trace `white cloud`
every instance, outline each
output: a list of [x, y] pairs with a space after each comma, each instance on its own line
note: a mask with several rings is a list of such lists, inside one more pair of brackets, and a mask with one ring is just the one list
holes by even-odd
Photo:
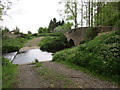
[[2, 23], [3, 26], [6, 26], [12, 30], [13, 29], [17, 26], [19, 27], [22, 32], [27, 32], [29, 30], [33, 32], [37, 32], [37, 29], [40, 27], [47, 27], [49, 23], [49, 21], [55, 17], [58, 19], [59, 19], [59, 15], [57, 11], [58, 7], [58, 2], [61, 0], [19, 0], [18, 2], [14, 3], [14, 4], [11, 9], [11, 10], [8, 11], [8, 15], [12, 18], [10, 18], [6, 16], [4, 16], [4, 21]]

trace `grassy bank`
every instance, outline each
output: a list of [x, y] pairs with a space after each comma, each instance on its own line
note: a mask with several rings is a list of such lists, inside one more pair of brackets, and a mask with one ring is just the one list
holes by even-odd
[[30, 39], [26, 38], [3, 38], [2, 43], [2, 53], [6, 53], [13, 52], [19, 50], [22, 46], [23, 48], [24, 43], [28, 40]]
[[53, 37], [50, 36], [46, 37], [40, 41], [39, 45], [41, 48], [41, 50], [50, 52], [54, 52], [62, 50], [66, 48], [72, 47], [68, 44], [67, 39], [63, 36], [65, 35], [61, 35], [59, 36], [53, 36], [55, 37], [51, 36]]
[[104, 34], [100, 36], [98, 36], [92, 40], [86, 43], [82, 44], [77, 47], [75, 47], [71, 49], [67, 49], [56, 53], [53, 58], [53, 61], [64, 62], [68, 62], [82, 68], [84, 68], [91, 72], [96, 73], [98, 75], [100, 75], [107, 78], [108, 79], [117, 83], [120, 83], [120, 64], [119, 66], [120, 60], [120, 31], [116, 31], [109, 34]]
[[16, 78], [17, 72], [16, 74], [17, 66], [9, 62], [7, 59], [3, 58], [2, 59], [2, 88], [12, 88], [14, 83], [16, 82]]

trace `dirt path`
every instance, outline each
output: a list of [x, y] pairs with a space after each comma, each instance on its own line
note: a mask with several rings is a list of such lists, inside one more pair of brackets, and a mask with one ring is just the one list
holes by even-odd
[[30, 65], [20, 65], [18, 68], [18, 74], [19, 76], [18, 77], [17, 88], [41, 88], [42, 86], [38, 78], [38, 74], [36, 74], [36, 73], [32, 66]]
[[37, 37], [39, 38], [35, 38], [27, 42], [24, 46], [25, 47], [27, 47], [38, 46], [38, 45], [40, 41], [43, 37]]
[[43, 37], [37, 37], [39, 38], [35, 38], [27, 42], [24, 46], [24, 47], [19, 50], [20, 52], [26, 50], [31, 49], [35, 49], [40, 48], [38, 45], [40, 41], [41, 41]]
[[79, 88], [114, 88], [119, 87], [117, 85], [113, 85], [112, 83], [100, 80], [94, 77], [84, 73], [78, 70], [68, 68], [64, 65], [59, 63], [53, 62], [44, 62], [43, 65], [43, 67], [46, 67], [53, 71], [57, 72], [61, 74], [62, 74], [67, 77], [75, 83], [76, 83], [78, 89]]
[[18, 81], [16, 86], [18, 87], [16, 88], [115, 88], [119, 86], [112, 84], [112, 83], [100, 80], [92, 76], [86, 74], [78, 70], [72, 69], [71, 69], [67, 67], [62, 64], [54, 62], [42, 62], [42, 66], [40, 67], [36, 67], [33, 65], [27, 64], [29, 65], [20, 65], [19, 68], [18, 73], [19, 71]]

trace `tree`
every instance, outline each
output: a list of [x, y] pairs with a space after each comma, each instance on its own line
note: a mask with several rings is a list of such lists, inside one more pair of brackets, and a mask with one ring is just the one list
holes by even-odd
[[48, 32], [48, 28], [44, 27], [46, 28], [41, 27], [38, 29], [38, 33], [44, 33]]
[[64, 20], [60, 21], [58, 21], [57, 24], [57, 26], [61, 26], [64, 25]]
[[57, 28], [57, 25], [56, 20], [57, 22], [56, 18], [52, 18], [54, 19], [50, 21], [48, 29], [50, 33], [51, 32], [53, 31], [56, 26]]
[[59, 4], [64, 3], [64, 7], [65, 7], [64, 11], [66, 19], [66, 20], [70, 21], [68, 20], [73, 21], [75, 29], [76, 28], [78, 27], [78, 21], [77, 20], [79, 8], [78, 10], [78, 1], [76, 0], [65, 0], [67, 1], [59, 2], [61, 3]]
[[99, 2], [98, 5], [100, 7], [97, 7], [97, 13], [95, 15], [95, 19], [94, 17], [95, 21], [95, 25], [98, 26], [120, 26], [120, 12], [119, 8], [120, 4], [120, 0], [119, 2], [111, 2], [103, 3]]
[[14, 32], [14, 34], [20, 34], [20, 30], [16, 25], [16, 28], [11, 32]]
[[56, 27], [54, 30], [54, 32], [60, 32], [64, 33], [72, 29], [71, 28], [71, 27], [73, 24], [69, 22], [68, 22], [66, 23], [65, 23], [61, 26]]
[[83, 27], [83, 18], [84, 20], [83, 15], [83, 8], [84, 4], [83, 6], [83, 0], [81, 0], [81, 27]]
[[64, 24], [64, 20], [60, 21], [57, 22], [56, 18], [52, 18], [54, 19], [50, 21], [49, 26], [48, 28], [49, 32], [53, 32], [56, 27], [61, 26]]
[[32, 32], [30, 31], [28, 31], [28, 34], [32, 34]]
[[2, 31], [2, 37], [5, 33], [10, 32], [10, 31], [6, 26]]
[[11, 8], [12, 2], [8, 0], [0, 0], [0, 20], [2, 20], [2, 16], [5, 15], [7, 15], [7, 10], [9, 10]]

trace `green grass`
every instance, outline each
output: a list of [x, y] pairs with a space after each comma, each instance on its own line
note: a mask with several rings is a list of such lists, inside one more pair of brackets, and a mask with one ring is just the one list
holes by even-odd
[[100, 36], [98, 36], [92, 40], [86, 43], [80, 45], [76, 47], [70, 49], [66, 49], [62, 51], [58, 52], [54, 54], [53, 61], [61, 62], [68, 62], [75, 65], [80, 67], [83, 68], [87, 69], [88, 71], [93, 72], [106, 78], [110, 78], [108, 79], [110, 80], [119, 84], [120, 84], [120, 64], [119, 66], [120, 60], [120, 31], [113, 31], [112, 33], [108, 34], [104, 34]]
[[17, 66], [9, 62], [7, 59], [3, 58], [2, 59], [2, 88], [13, 88], [13, 85], [16, 81], [17, 72], [16, 74], [17, 69]]
[[33, 62], [32, 64], [36, 66], [34, 67], [41, 67], [42, 65], [42, 63], [40, 62]]
[[23, 48], [24, 43], [29, 39], [21, 38], [6, 38], [2, 40], [2, 53], [6, 53], [13, 52], [19, 50], [22, 46]]

